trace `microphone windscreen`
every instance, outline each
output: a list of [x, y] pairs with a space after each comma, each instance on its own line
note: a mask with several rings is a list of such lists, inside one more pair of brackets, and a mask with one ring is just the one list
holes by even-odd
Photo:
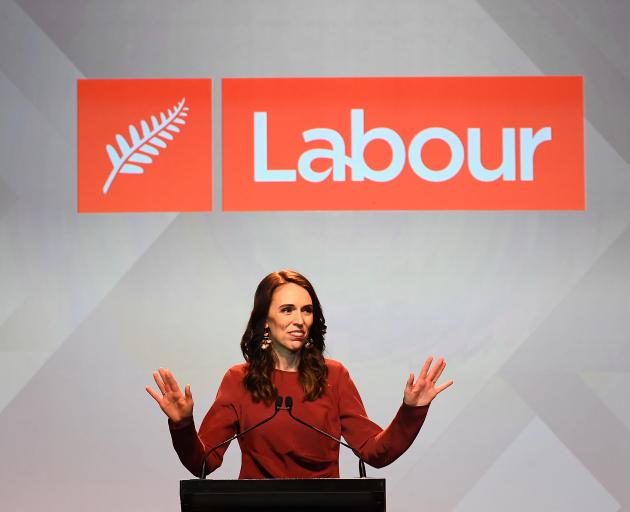
[[288, 396], [285, 399], [285, 406], [289, 409], [291, 409], [293, 404], [293, 402], [292, 397]]
[[275, 408], [276, 410], [280, 410], [282, 406], [283, 401], [283, 397], [279, 396], [277, 396], [275, 402]]

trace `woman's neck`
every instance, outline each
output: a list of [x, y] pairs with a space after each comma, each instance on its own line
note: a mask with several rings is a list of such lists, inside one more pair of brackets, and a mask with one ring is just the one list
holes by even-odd
[[281, 346], [277, 346], [271, 345], [274, 351], [276, 356], [276, 369], [286, 371], [298, 371], [300, 360], [300, 352], [292, 352]]

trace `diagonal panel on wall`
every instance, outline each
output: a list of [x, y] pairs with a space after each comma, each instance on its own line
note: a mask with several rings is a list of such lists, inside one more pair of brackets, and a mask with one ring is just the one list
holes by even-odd
[[75, 89], [76, 79], [84, 76], [71, 61], [13, 0], [0, 2], [0, 68], [20, 92], [41, 114], [41, 122], [49, 124], [69, 147], [75, 147], [76, 122]]
[[630, 346], [627, 341], [630, 330], [630, 318], [627, 313], [627, 292], [630, 287], [630, 276], [627, 271], [627, 263], [630, 259], [630, 229], [627, 229], [549, 317], [515, 353], [501, 371], [501, 375], [517, 390], [523, 399], [623, 507], [630, 506], [630, 491], [627, 485], [630, 474], [630, 430], [606, 406], [579, 375], [585, 372], [600, 371], [628, 372], [630, 368]]
[[598, 398], [604, 403], [606, 407], [622, 421], [628, 430], [630, 430], [630, 408], [628, 405], [628, 398], [630, 395], [630, 372], [606, 371], [589, 371], [582, 373], [581, 378], [595, 393]]
[[534, 418], [464, 498], [454, 510], [458, 512], [471, 512], [483, 510], [508, 510], [512, 512], [528, 512], [534, 510], [552, 510], [556, 512], [615, 512], [619, 510], [619, 505], [593, 477], [575, 457], [539, 418]]
[[[585, 76], [585, 115], [597, 130], [601, 132], [620, 155], [630, 164], [630, 146], [626, 143], [630, 137], [630, 79], [622, 72], [625, 61], [619, 66], [595, 45], [589, 36], [575, 21], [582, 9], [574, 2], [531, 0], [525, 2], [516, 0], [476, 0], [545, 74], [581, 74]], [[620, 18], [615, 26], [601, 27], [614, 37], [621, 38], [627, 33], [627, 19]]]

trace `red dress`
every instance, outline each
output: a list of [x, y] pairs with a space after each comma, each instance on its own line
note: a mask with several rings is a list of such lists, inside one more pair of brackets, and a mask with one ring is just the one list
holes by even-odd
[[[346, 368], [337, 361], [326, 359], [328, 369], [327, 388], [324, 394], [316, 401], [305, 401], [297, 372], [274, 370], [272, 380], [281, 397], [293, 397], [293, 415], [338, 438], [342, 436], [370, 466], [381, 467], [395, 461], [412, 443], [424, 422], [429, 406], [412, 407], [402, 404], [390, 425], [384, 430], [368, 418], [358, 392]], [[242, 455], [240, 479], [283, 478], [339, 478], [339, 445], [293, 420], [284, 409], [272, 420], [238, 439]], [[184, 466], [196, 476], [200, 476], [203, 455], [207, 449], [231, 437], [237, 430], [242, 431], [271, 415], [275, 404], [254, 403], [243, 384], [246, 367], [244, 363], [232, 367], [225, 374], [214, 403], [206, 415], [197, 434], [194, 424], [170, 430], [174, 447]], [[227, 446], [223, 446], [208, 457], [207, 473], [220, 466]]]

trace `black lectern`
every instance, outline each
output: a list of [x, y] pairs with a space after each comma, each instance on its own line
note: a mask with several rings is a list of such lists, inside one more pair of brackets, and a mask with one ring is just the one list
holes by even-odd
[[350, 512], [385, 512], [385, 479], [362, 478], [360, 479], [278, 479], [256, 480], [211, 480], [193, 479], [180, 481], [181, 512], [223, 512], [248, 511], [265, 512], [269, 511]]

